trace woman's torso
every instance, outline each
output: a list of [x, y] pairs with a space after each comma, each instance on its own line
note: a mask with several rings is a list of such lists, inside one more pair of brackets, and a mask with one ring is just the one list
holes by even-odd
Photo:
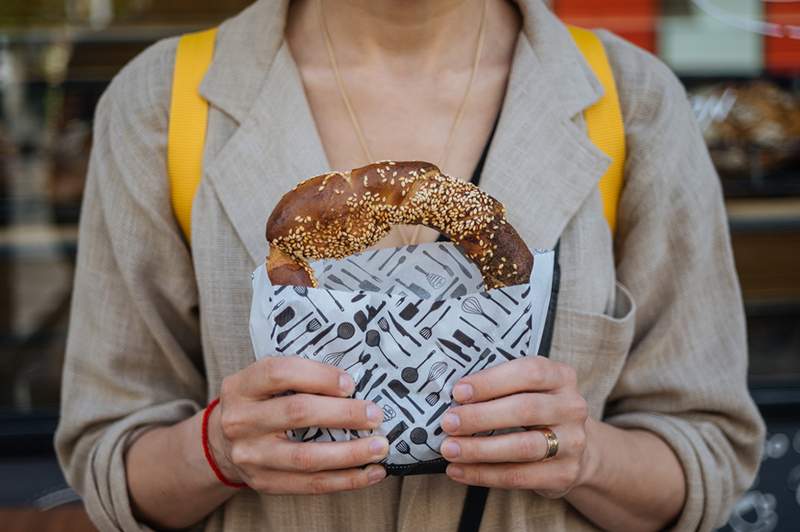
[[[500, 110], [512, 117], [500, 121], [481, 179], [482, 186], [505, 202], [518, 228], [532, 247], [550, 247], [561, 239], [562, 280], [559, 309], [551, 356], [575, 366], [594, 415], [599, 416], [625, 357], [632, 318], [623, 305], [613, 305], [620, 296], [614, 285], [612, 250], [599, 196], [588, 192], [597, 186], [583, 176], [603, 170], [603, 160], [589, 152], [588, 141], [550, 116], [552, 95], [525, 77], [537, 67], [529, 43], [515, 38], [512, 64], [520, 68], [515, 83], [507, 65], [474, 94], [474, 107], [465, 117], [446, 171], [459, 177], [472, 175]], [[277, 45], [265, 81], [251, 92], [254, 98], [248, 112], [232, 118], [237, 106], [210, 109], [206, 153], [206, 171], [194, 203], [192, 251], [199, 294], [203, 351], [209, 398], [216, 395], [223, 378], [254, 362], [248, 327], [251, 291], [250, 274], [265, 257], [267, 248], [262, 232], [268, 213], [281, 194], [302, 178], [334, 168], [349, 168], [365, 162], [334, 86], [315, 88], [313, 72], [303, 75], [302, 60], [297, 64], [286, 41]], [[440, 474], [401, 478], [393, 477], [370, 489], [319, 496], [275, 496], [243, 491], [210, 517], [207, 530], [302, 530], [306, 532], [365, 529], [380, 530], [454, 530], [467, 488]], [[491, 490], [483, 524], [495, 530], [570, 530], [593, 529], [563, 501], [543, 499], [532, 492]], [[442, 131], [424, 129], [432, 109], [422, 99], [407, 102], [414, 106], [414, 120], [403, 119], [409, 130], [375, 127], [379, 114], [360, 104], [376, 157], [432, 159], [442, 145]], [[546, 219], [531, 209], [538, 202], [531, 187], [543, 180], [556, 184], [561, 180], [581, 189], [570, 190]], [[221, 29], [220, 39], [228, 39], [244, 25], [256, 27], [256, 21], [244, 22], [245, 13], [235, 23]], [[548, 161], [549, 156], [576, 162], [565, 167]], [[451, 93], [451, 100], [458, 100], [463, 84]], [[526, 93], [543, 91], [541, 100]], [[552, 155], [546, 143], [556, 142]], [[545, 176], [524, 179], [543, 171]], [[220, 76], [216, 88], [224, 87]], [[601, 367], [591, 361], [603, 359]], [[353, 101], [364, 101], [353, 93]]]

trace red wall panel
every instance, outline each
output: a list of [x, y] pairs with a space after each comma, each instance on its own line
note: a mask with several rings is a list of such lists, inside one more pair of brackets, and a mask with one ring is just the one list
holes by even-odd
[[765, 2], [765, 16], [768, 22], [779, 24], [786, 29], [786, 25], [793, 25], [798, 27], [795, 38], [785, 37], [780, 38], [774, 37], [765, 37], [766, 66], [769, 72], [779, 74], [800, 74], [800, 2]]
[[580, 26], [591, 28], [606, 28], [648, 50], [655, 51], [656, 38], [655, 33], [659, 0], [553, 0], [554, 11], [566, 22]]

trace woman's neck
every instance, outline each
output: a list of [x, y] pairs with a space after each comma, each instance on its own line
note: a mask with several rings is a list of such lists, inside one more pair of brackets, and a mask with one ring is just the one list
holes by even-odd
[[[470, 69], [482, 14], [484, 0], [322, 0], [323, 14], [335, 48], [338, 62], [343, 68], [379, 65], [399, 75], [427, 75], [446, 66], [455, 70]], [[488, 4], [487, 21], [489, 27], [513, 29], [518, 22], [515, 9], [508, 0], [486, 0]], [[294, 0], [292, 7], [297, 16], [292, 18], [307, 29], [318, 33], [320, 19], [319, 0]], [[487, 52], [491, 53], [491, 30], [486, 45]], [[309, 33], [289, 26], [287, 33], [300, 30], [303, 35]], [[316, 59], [325, 63], [328, 57], [323, 54]]]
[[345, 55], [348, 51], [357, 51], [361, 57], [401, 57], [442, 54], [460, 39], [475, 41], [484, 0], [321, 0], [324, 5], [324, 14], [331, 32], [337, 36]]

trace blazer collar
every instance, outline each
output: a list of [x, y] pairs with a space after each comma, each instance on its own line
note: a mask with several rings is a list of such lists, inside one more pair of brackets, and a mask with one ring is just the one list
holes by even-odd
[[289, 1], [258, 0], [233, 17], [220, 24], [216, 42], [213, 60], [200, 86], [199, 92], [212, 105], [222, 110], [241, 123], [252, 105], [284, 39], [284, 31]]
[[[511, 222], [531, 247], [551, 248], [569, 221], [598, 182], [610, 161], [587, 138], [579, 114], [602, 95], [603, 90], [573, 42], [566, 28], [540, 0], [516, 0], [524, 20], [516, 47], [500, 120], [483, 171], [480, 187], [505, 204]], [[266, 218], [281, 196], [301, 179], [331, 170], [312, 116], [297, 67], [283, 36], [288, 1], [259, 0], [220, 27], [214, 59], [202, 83], [200, 92], [212, 105], [232, 117], [240, 126], [215, 156], [207, 159], [206, 174], [255, 264], [262, 262], [268, 250], [263, 231]]]

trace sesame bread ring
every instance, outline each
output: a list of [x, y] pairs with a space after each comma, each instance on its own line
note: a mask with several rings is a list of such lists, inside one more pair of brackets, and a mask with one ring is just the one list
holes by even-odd
[[487, 288], [496, 288], [528, 282], [533, 264], [533, 257], [525, 243], [505, 218], [505, 210], [502, 204], [472, 184], [443, 174], [431, 163], [416, 161], [381, 161], [346, 172], [332, 172], [307, 179], [283, 196], [272, 212], [267, 223], [266, 236], [270, 246], [267, 268], [271, 283], [281, 285], [318, 286], [309, 262], [322, 259], [340, 259], [364, 250], [384, 237], [394, 224], [420, 224], [437, 230], [459, 245], [480, 270]]

